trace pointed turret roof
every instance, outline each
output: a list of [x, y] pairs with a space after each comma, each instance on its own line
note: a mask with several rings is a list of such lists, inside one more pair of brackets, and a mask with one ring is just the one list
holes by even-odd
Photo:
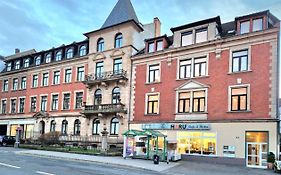
[[119, 0], [104, 23], [101, 28], [101, 29], [106, 28], [132, 20], [138, 24], [139, 24], [139, 21], [136, 14], [132, 4], [130, 0]]

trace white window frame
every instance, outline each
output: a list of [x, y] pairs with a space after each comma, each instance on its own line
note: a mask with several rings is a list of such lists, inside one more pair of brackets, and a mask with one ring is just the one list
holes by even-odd
[[[61, 70], [59, 69], [57, 70], [53, 70], [52, 73], [52, 85], [56, 85], [60, 85], [61, 79]], [[59, 83], [55, 84], [54, 80], [55, 74], [55, 72], [59, 72], [59, 75], [58, 82]]]
[[[2, 92], [8, 92], [9, 91], [9, 79], [4, 79], [2, 80], [3, 84], [2, 82]], [[5, 83], [4, 82], [7, 81], [8, 82], [7, 85], [7, 89], [3, 88], [5, 87]]]
[[[160, 113], [160, 92], [153, 92], [149, 93], [146, 93], [145, 96], [145, 110], [144, 108], [145, 112], [145, 115], [159, 115]], [[150, 95], [158, 95], [158, 113], [156, 114], [148, 114], [147, 112], [149, 111], [147, 110], [148, 104], [148, 96], [152, 96]]]
[[[73, 99], [74, 97], [73, 103], [74, 101], [73, 106], [73, 110], [80, 110], [80, 108], [76, 108], [76, 93], [83, 92], [82, 102], [83, 103], [83, 100], [87, 100], [85, 99], [84, 98], [84, 94], [85, 96], [84, 91], [85, 90], [76, 90], [78, 91], [74, 91]], [[70, 107], [70, 109], [71, 109], [71, 108]], [[83, 104], [82, 104], [82, 105], [83, 105]]]
[[[47, 97], [46, 108], [46, 113], [48, 109], [47, 106], [48, 108], [48, 94], [40, 94], [39, 103], [39, 111], [41, 111], [41, 107], [42, 97], [45, 96]], [[36, 100], [37, 100], [37, 99], [36, 98]], [[37, 103], [37, 102], [36, 101], [36, 103]], [[36, 108], [37, 108], [37, 107], [36, 106]]]
[[[72, 67], [66, 67], [68, 68], [64, 68], [64, 74], [63, 79], [63, 83], [71, 83], [72, 82], [73, 72]], [[68, 82], [66, 82], [66, 70], [69, 70], [70, 68], [71, 73], [70, 77], [70, 81]], [[77, 68], [77, 70], [78, 70], [78, 69]], [[78, 72], [77, 71], [77, 73], [78, 73]]]
[[[45, 71], [47, 72], [42, 72], [41, 75], [41, 87], [45, 87], [49, 86], [50, 76], [50, 75], [49, 71]], [[47, 85], [45, 86], [43, 86], [43, 82], [44, 78], [43, 80], [43, 75], [47, 73], [48, 74], [48, 78]]]
[[[38, 98], [37, 98], [37, 95], [30, 96], [29, 98], [30, 101], [29, 101], [29, 112], [31, 112], [31, 107], [32, 105], [31, 105], [32, 99], [33, 97], [36, 97], [36, 103], [35, 103], [35, 106], [36, 108], [35, 108], [35, 111], [33, 111], [34, 112], [38, 111], [38, 107], [40, 108], [41, 106], [40, 104], [41, 102], [40, 102], [40, 98], [39, 98], [39, 106], [36, 105], [38, 104]], [[41, 109], [40, 110], [41, 110]]]
[[[161, 62], [155, 62], [147, 64], [146, 71], [146, 83], [149, 84], [160, 83], [161, 81]], [[157, 65], [158, 63], [159, 67], [159, 81], [149, 82], [149, 70], [150, 66]]]
[[[252, 71], [251, 68], [251, 46], [247, 45], [241, 45], [239, 46], [230, 48], [229, 51], [229, 70], [228, 74], [232, 74], [246, 72]], [[247, 49], [248, 51], [248, 66], [247, 71], [232, 72], [232, 58], [233, 52], [242, 51], [242, 50], [246, 50]]]
[[[11, 90], [14, 91], [18, 90], [19, 88], [19, 78], [13, 78], [12, 81], [12, 86]], [[14, 80], [17, 80], [17, 84], [16, 89], [14, 86]]]
[[[1, 98], [1, 103], [0, 110], [0, 114], [3, 114], [1, 115], [6, 114], [8, 113], [7, 109], [8, 103], [8, 99], [6, 98]], [[6, 99], [6, 109], [5, 113], [2, 113], [2, 108], [4, 99], [5, 101]]]
[[25, 99], [24, 105], [24, 109], [23, 114], [25, 112], [26, 100], [26, 96], [22, 96], [17, 98], [19, 99], [18, 102], [18, 113], [20, 113], [20, 99]]
[[[51, 93], [51, 98], [50, 107], [50, 111], [57, 111], [61, 108], [59, 108], [60, 97], [59, 93]], [[58, 96], [58, 100], [57, 109], [52, 109], [53, 103], [53, 95], [57, 95]]]
[[9, 108], [9, 113], [12, 114], [12, 107], [12, 100], [16, 100], [16, 106], [15, 104], [16, 110], [15, 108], [15, 113], [13, 113], [14, 114], [18, 113], [17, 112], [17, 97], [11, 97], [9, 101], [10, 101], [9, 106], [10, 110]]
[[20, 68], [20, 60], [17, 60], [15, 63], [15, 70], [21, 69]]
[[[76, 66], [76, 70], [75, 81], [78, 82], [84, 81], [85, 79], [86, 72], [85, 71], [85, 65], [78, 65], [80, 66]], [[80, 68], [83, 67], [84, 71], [84, 76], [82, 76], [82, 80], [78, 80], [78, 69]]]
[[[27, 88], [27, 76], [24, 76], [20, 78], [21, 82], [20, 80], [20, 89], [22, 90]], [[22, 84], [23, 80], [22, 82], [23, 78], [25, 78], [26, 79], [25, 84], [25, 88], [22, 87]]]
[[[73, 109], [71, 107], [71, 103], [72, 99], [71, 101], [72, 94], [71, 91], [64, 91], [66, 92], [62, 92], [62, 101], [61, 99], [62, 103], [61, 106], [61, 110], [65, 110], [65, 111]], [[70, 94], [69, 104], [70, 102], [69, 106], [69, 109], [63, 109], [64, 101], [64, 95], [66, 94]]]
[[[39, 86], [39, 74], [32, 74], [31, 87], [32, 88], [38, 88]], [[37, 75], [37, 86], [35, 87], [33, 87], [33, 84], [34, 76]]]
[[[232, 85], [228, 86], [228, 112], [232, 112], [236, 113], [237, 112], [237, 113], [241, 112], [244, 113], [242, 112], [247, 112], [251, 111], [250, 106], [251, 106], [250, 103], [250, 84], [240, 84], [238, 85]], [[233, 111], [231, 109], [231, 90], [234, 88], [247, 88], [247, 110], [243, 111]]]

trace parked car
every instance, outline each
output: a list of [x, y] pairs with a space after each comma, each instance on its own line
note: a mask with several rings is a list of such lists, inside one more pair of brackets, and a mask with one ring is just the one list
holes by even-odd
[[273, 167], [273, 168], [276, 173], [279, 172], [280, 174], [281, 170], [281, 161], [279, 161], [275, 160]]
[[0, 146], [14, 145], [15, 144], [16, 140], [14, 136], [0, 136]]

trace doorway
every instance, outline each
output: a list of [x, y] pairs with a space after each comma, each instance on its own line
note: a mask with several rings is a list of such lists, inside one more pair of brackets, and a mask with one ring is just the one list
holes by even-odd
[[40, 121], [39, 126], [39, 132], [41, 135], [45, 133], [45, 122], [44, 121]]

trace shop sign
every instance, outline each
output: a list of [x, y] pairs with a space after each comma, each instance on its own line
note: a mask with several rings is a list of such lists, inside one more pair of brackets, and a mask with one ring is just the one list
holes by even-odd
[[154, 123], [152, 124], [143, 124], [142, 127], [143, 130], [149, 129], [162, 130], [210, 130], [210, 124], [200, 123]]
[[224, 157], [230, 157], [235, 158], [235, 146], [224, 145], [223, 148], [223, 153]]

